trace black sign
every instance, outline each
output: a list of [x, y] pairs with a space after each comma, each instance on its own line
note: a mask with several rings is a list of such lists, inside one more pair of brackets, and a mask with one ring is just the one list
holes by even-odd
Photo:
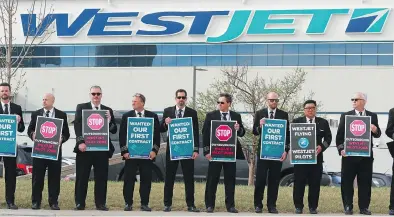
[[61, 143], [62, 129], [64, 119], [53, 118], [38, 116], [36, 121], [35, 136], [33, 148], [32, 153], [32, 158], [39, 158], [53, 160], [58, 160], [58, 156]]
[[344, 149], [347, 156], [353, 156], [370, 157], [371, 149], [371, 127], [370, 129], [371, 121], [371, 116], [367, 116], [345, 115], [345, 140]]
[[83, 110], [82, 113], [83, 124], [82, 122], [83, 130], [83, 135], [86, 147], [86, 151], [109, 151], [109, 124], [108, 119], [106, 115], [108, 110]]
[[211, 120], [210, 149], [210, 154], [212, 158], [212, 161], [229, 162], [236, 162], [236, 152], [237, 136], [237, 132], [234, 127], [236, 121], [227, 121]]
[[290, 135], [291, 135], [290, 139], [291, 147], [290, 153], [291, 164], [317, 164], [316, 151], [316, 123], [290, 123]]

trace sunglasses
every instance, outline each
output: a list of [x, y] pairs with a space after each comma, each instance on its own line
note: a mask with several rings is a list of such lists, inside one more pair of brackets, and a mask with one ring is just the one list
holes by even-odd
[[100, 93], [91, 93], [92, 96], [100, 96], [102, 94]]
[[217, 101], [217, 104], [225, 104], [225, 102], [223, 102]]
[[364, 99], [351, 99], [351, 101], [358, 102], [356, 101], [362, 100]]
[[279, 99], [268, 99], [268, 101], [273, 102], [279, 102]]
[[307, 108], [303, 108], [306, 110], [315, 110], [316, 107], [305, 107]]
[[186, 99], [186, 96], [177, 96], [179, 97], [175, 97], [178, 99]]

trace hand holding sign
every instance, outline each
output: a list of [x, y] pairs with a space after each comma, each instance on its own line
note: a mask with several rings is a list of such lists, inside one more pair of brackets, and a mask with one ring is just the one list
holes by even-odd
[[281, 155], [283, 156], [280, 158], [281, 163], [282, 162], [286, 159], [287, 155], [287, 152], [285, 152]]
[[342, 149], [341, 154], [343, 157], [346, 157], [346, 153], [344, 149], [343, 151]]
[[212, 159], [212, 158], [210, 154], [205, 155], [205, 156], [210, 162]]
[[107, 119], [108, 117], [108, 122], [112, 121], [111, 120], [111, 116], [109, 110], [107, 110], [106, 115]]
[[319, 155], [322, 150], [322, 148], [319, 144], [316, 149], [316, 155]]
[[192, 159], [196, 159], [197, 158], [199, 154], [196, 152], [194, 152], [192, 158]]
[[86, 150], [86, 144], [85, 143], [81, 143], [81, 145], [80, 143], [78, 147], [81, 152], [85, 152]]
[[237, 132], [238, 131], [240, 126], [238, 126], [240, 125], [236, 122], [234, 126], [234, 128]]
[[17, 123], [19, 124], [19, 123], [21, 119], [22, 118], [18, 115], [16, 115], [17, 119]]
[[263, 124], [264, 126], [265, 122], [265, 118], [261, 118], [263, 119], [260, 119], [260, 126], [261, 128]]
[[149, 159], [152, 160], [156, 157], [156, 153], [153, 151], [151, 151], [149, 155]]
[[123, 153], [123, 157], [126, 159], [130, 159], [130, 154], [129, 153], [125, 153], [124, 155]]
[[377, 133], [377, 127], [373, 124], [371, 124], [371, 130], [373, 133]]
[[165, 120], [165, 122], [167, 125], [171, 123], [172, 119], [171, 121], [171, 118], [167, 117]]

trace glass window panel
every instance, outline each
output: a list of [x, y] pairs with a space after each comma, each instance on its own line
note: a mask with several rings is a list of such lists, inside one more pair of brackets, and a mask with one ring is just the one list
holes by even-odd
[[162, 53], [161, 45], [146, 45], [145, 44], [146, 48], [147, 55], [161, 55]]
[[60, 56], [74, 56], [74, 46], [60, 46]]
[[88, 60], [88, 66], [91, 67], [95, 67], [96, 65], [96, 60], [97, 62], [96, 57], [89, 57]]
[[162, 66], [177, 66], [177, 60], [176, 56], [162, 56]]
[[253, 45], [251, 44], [238, 44], [237, 47], [237, 55], [249, 55], [253, 54]]
[[206, 45], [194, 45], [190, 46], [192, 47], [192, 55], [206, 55], [207, 53]]
[[256, 44], [254, 45], [253, 46], [253, 54], [256, 55], [261, 54], [266, 55], [267, 53], [268, 48], [266, 47], [269, 47], [265, 44]]
[[283, 54], [283, 45], [279, 44], [268, 44], [268, 55], [277, 54]]
[[237, 65], [242, 66], [251, 66], [252, 64], [252, 56], [237, 56]]
[[236, 56], [222, 56], [222, 66], [234, 66], [238, 65], [236, 63]]
[[[11, 54], [11, 56], [19, 56], [21, 52], [22, 48], [20, 47], [13, 46]], [[2, 51], [4, 50], [5, 52], [5, 48], [3, 47], [1, 48], [3, 48]], [[4, 53], [2, 52], [0, 52], [0, 53]], [[3, 46], [5, 45], [1, 45]], [[23, 55], [22, 53], [21, 55]]]
[[347, 55], [346, 58], [346, 65], [351, 66], [361, 66], [361, 56], [359, 55]]
[[329, 56], [327, 55], [315, 55], [315, 66], [328, 66], [330, 65]]
[[393, 56], [391, 55], [379, 55], [378, 58], [378, 65], [382, 65], [391, 66], [393, 65]]
[[363, 55], [362, 58], [362, 65], [372, 65], [376, 66], [377, 64], [377, 55]]
[[61, 57], [60, 60], [60, 66], [63, 67], [73, 67], [74, 65], [74, 58], [72, 57]]
[[96, 58], [95, 65], [97, 67], [117, 67], [118, 65], [117, 61], [117, 57], [96, 57], [95, 60]]
[[133, 46], [131, 45], [119, 45], [118, 48], [118, 54], [121, 55], [132, 55], [133, 51]]
[[45, 58], [32, 58], [32, 67], [34, 68], [41, 67], [45, 67]]
[[334, 44], [330, 44], [330, 54], [345, 54], [346, 52], [346, 45], [342, 43], [332, 43]]
[[253, 56], [252, 62], [253, 66], [267, 66], [267, 56]]
[[315, 65], [314, 60], [315, 60], [314, 55], [300, 55], [299, 58], [299, 64], [297, 65], [302, 66], [313, 66]]
[[268, 56], [268, 66], [282, 66], [282, 56]]
[[89, 49], [89, 56], [107, 56], [118, 55], [118, 46], [104, 45], [106, 46], [90, 46]]
[[176, 45], [162, 45], [162, 55], [176, 55]]
[[381, 54], [393, 54], [393, 43], [379, 43], [378, 46], [378, 53]]
[[207, 57], [205, 56], [192, 56], [192, 65], [195, 66], [206, 66], [207, 62], [206, 63]]
[[330, 55], [330, 65], [333, 66], [344, 66], [346, 63], [346, 59], [345, 55]]
[[346, 44], [346, 53], [349, 54], [361, 54], [362, 52], [362, 47], [360, 43], [350, 43]]
[[315, 54], [328, 54], [330, 53], [330, 49], [329, 44], [315, 44]]
[[221, 63], [221, 56], [208, 56], [207, 59], [207, 66], [219, 66], [223, 65]]
[[25, 57], [22, 62], [20, 67], [24, 68], [28, 68], [32, 67], [32, 59], [30, 58]]
[[237, 53], [237, 45], [233, 44], [223, 44], [222, 47], [222, 55], [236, 55]]
[[[145, 66], [149, 67], [153, 66], [154, 62], [153, 64], [155, 57], [156, 56], [148, 56], [143, 58], [145, 58], [145, 63], [146, 65]], [[159, 62], [160, 64], [162, 63], [160, 62]]]
[[[177, 45], [177, 55], [191, 55], [192, 51], [192, 49], [190, 45]], [[179, 66], [179, 63], [178, 64]]]
[[133, 45], [132, 54], [135, 55], [143, 55], [143, 56], [147, 54], [147, 47], [144, 45]]
[[298, 45], [299, 53], [300, 54], [314, 54], [315, 45], [313, 44], [300, 44]]
[[365, 54], [377, 54], [377, 44], [375, 43], [363, 43], [362, 46], [362, 53]]
[[118, 57], [118, 66], [121, 67], [128, 67], [132, 66], [132, 57]]
[[135, 67], [146, 67], [147, 65], [147, 58], [145, 57], [132, 57], [132, 66]]
[[191, 66], [191, 63], [192, 61], [190, 56], [177, 56], [177, 66]]
[[162, 64], [162, 57], [160, 56], [156, 56], [154, 57], [148, 57], [148, 67], [151, 63], [151, 66], [161, 66]]
[[60, 56], [60, 47], [58, 46], [45, 46], [45, 55], [48, 56]]
[[284, 44], [283, 51], [284, 54], [298, 54], [298, 44]]
[[85, 57], [75, 57], [74, 60], [74, 66], [77, 67], [88, 67], [89, 65], [89, 58]]
[[298, 55], [284, 55], [283, 58], [283, 66], [298, 66]]
[[38, 56], [45, 56], [45, 47], [33, 47], [32, 49], [31, 47], [32, 53], [32, 55], [37, 57]]
[[207, 55], [221, 55], [222, 53], [221, 48], [222, 50], [221, 45], [207, 45], [206, 47], [207, 51]]
[[85, 46], [75, 46], [74, 48], [75, 56], [88, 56], [89, 54], [89, 47]]

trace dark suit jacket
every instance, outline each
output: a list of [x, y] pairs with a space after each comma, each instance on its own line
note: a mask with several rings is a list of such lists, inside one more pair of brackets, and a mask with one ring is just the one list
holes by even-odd
[[[267, 108], [263, 108], [265, 109], [258, 110], [255, 115], [253, 129], [253, 134], [257, 136], [261, 134], [262, 127], [261, 129], [260, 125], [260, 120], [263, 118], [269, 118], [268, 111], [268, 109]], [[274, 119], [279, 119], [288, 121], [287, 122], [286, 142], [285, 149], [285, 151], [288, 152], [289, 150], [290, 139], [289, 124], [289, 118], [288, 113], [282, 110], [278, 109], [276, 109]], [[257, 150], [258, 156], [260, 156], [260, 152], [261, 146], [260, 147], [261, 141], [261, 136], [260, 136]]]
[[[199, 129], [197, 111], [191, 108], [187, 107], [184, 108], [184, 113], [183, 117], [191, 117], [192, 119], [193, 124], [194, 144], [194, 152], [200, 153], [199, 152]], [[168, 117], [172, 119], [176, 119], [176, 106], [172, 106], [165, 109], [164, 110], [162, 120], [160, 124], [160, 131], [163, 132], [167, 132], [168, 128], [167, 124], [165, 123], [165, 119]], [[166, 151], [168, 155], [169, 153], [169, 148], [168, 143], [169, 141], [167, 136], [167, 147]]]
[[[387, 127], [385, 132], [388, 137], [394, 140], [394, 108], [393, 108], [389, 110], [388, 120]], [[387, 143], [387, 146], [392, 157], [394, 157], [394, 141], [391, 141]]]
[[[67, 114], [62, 111], [55, 108], [54, 107], [55, 117], [55, 118], [62, 119], [63, 119], [62, 135], [62, 139], [61, 143], [63, 144], [64, 143], [69, 139], [70, 135], [67, 119]], [[29, 136], [31, 140], [33, 140], [32, 136], [35, 131], [36, 127], [36, 123], [38, 115], [39, 116], [45, 116], [44, 113], [44, 108], [37, 110], [31, 114], [31, 121], [28, 127], [27, 135]]]
[[[344, 150], [345, 132], [345, 116], [348, 115], [356, 115], [355, 110], [351, 110], [341, 115], [340, 120], [339, 126], [337, 131], [336, 140], [336, 144], [338, 151], [339, 155], [341, 155], [341, 151]], [[372, 137], [377, 138], [381, 137], [381, 131], [378, 122], [377, 114], [374, 113], [367, 110], [365, 110], [366, 112], [366, 116], [370, 116], [371, 118], [371, 124], [375, 125], [377, 128], [377, 132], [376, 134], [371, 131], [371, 136], [372, 134], [371, 140], [371, 146], [372, 148], [373, 146], [373, 139]], [[373, 149], [371, 148], [371, 156], [369, 157], [373, 158]]]
[[[204, 156], [210, 153], [210, 142], [211, 120], [221, 120], [221, 115], [219, 110], [215, 110], [206, 114], [206, 116], [203, 127], [202, 132], [203, 136]], [[237, 137], [243, 137], [245, 133], [245, 130], [242, 121], [241, 115], [238, 113], [233, 111], [229, 111], [230, 115], [232, 121], [237, 121], [240, 126], [239, 130], [237, 132]], [[237, 141], [236, 159], [245, 159], [245, 158], [241, 145], [238, 139]]]
[[[92, 109], [91, 102], [87, 102], [87, 103], [78, 104], [76, 110], [74, 124], [74, 128], [76, 136], [76, 145], [74, 149], [74, 152], [78, 154], [78, 153], [82, 153], [79, 149], [79, 144], [83, 143], [85, 142], [82, 133], [82, 110], [85, 109]], [[101, 104], [101, 110], [109, 110], [111, 116], [111, 120], [109, 124], [109, 132], [113, 134], [117, 133], [117, 127], [112, 109], [106, 106]], [[115, 150], [111, 140], [111, 138], [109, 138], [109, 145], [110, 149], [108, 152], [108, 157], [111, 158]]]
[[[129, 117], [136, 117], [136, 113], [134, 109], [130, 111], [123, 114], [119, 132], [119, 141], [121, 153], [123, 155], [128, 152], [127, 139], [128, 118]], [[153, 145], [154, 143], [152, 150], [153, 151], [157, 154], [160, 148], [160, 125], [158, 117], [158, 115], [150, 111], [146, 110], [144, 112], [145, 117], [149, 117], [154, 118], [153, 140]]]
[[[316, 144], [317, 146], [321, 146], [322, 150], [317, 157], [317, 162], [318, 164], [323, 163], [323, 152], [330, 146], [332, 139], [332, 134], [329, 125], [328, 121], [326, 119], [319, 117], [315, 117], [316, 129]], [[307, 120], [305, 116], [304, 116], [293, 120], [293, 123], [307, 123]]]
[[[25, 123], [24, 125], [22, 110], [21, 106], [14, 103], [10, 102], [10, 114], [16, 114], [20, 116], [20, 122], [18, 123], [17, 130], [19, 132], [24, 132], [25, 128]], [[3, 114], [4, 112], [2, 107], [0, 103], [0, 114]]]

